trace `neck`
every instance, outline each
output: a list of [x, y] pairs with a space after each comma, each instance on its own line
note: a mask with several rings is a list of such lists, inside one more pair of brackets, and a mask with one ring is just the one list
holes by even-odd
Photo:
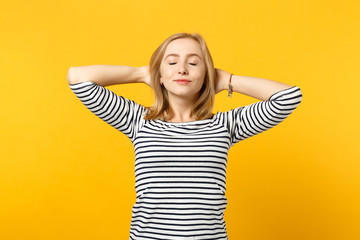
[[168, 121], [173, 122], [185, 122], [194, 121], [196, 120], [192, 113], [196, 98], [192, 99], [193, 98], [188, 98], [170, 97], [169, 95], [169, 103], [173, 112], [173, 117], [168, 120]]

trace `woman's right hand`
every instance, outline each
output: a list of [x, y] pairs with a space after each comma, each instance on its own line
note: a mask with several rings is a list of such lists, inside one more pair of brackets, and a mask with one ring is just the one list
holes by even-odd
[[150, 72], [148, 64], [147, 66], [145, 66], [139, 67], [140, 72], [141, 70], [142, 77], [141, 82], [145, 83], [146, 84], [152, 88], [152, 86], [150, 78]]

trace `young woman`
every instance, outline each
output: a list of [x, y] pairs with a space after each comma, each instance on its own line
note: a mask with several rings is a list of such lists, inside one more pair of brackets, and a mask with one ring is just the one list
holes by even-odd
[[[149, 66], [138, 67], [107, 65], [98, 65], [70, 67], [67, 78], [71, 89], [87, 108], [103, 120], [126, 135], [132, 141], [135, 152], [136, 202], [133, 207], [129, 239], [139, 240], [148, 239], [170, 240], [211, 239], [228, 239], [224, 216], [227, 200], [225, 196], [227, 155], [230, 147], [243, 140], [273, 127], [285, 119], [300, 103], [302, 96], [300, 88], [271, 80], [252, 77], [236, 76], [214, 67], [210, 53], [203, 38], [197, 34], [178, 33], [171, 36], [162, 43], [151, 57]], [[104, 86], [125, 83], [145, 83], [154, 89], [155, 101], [154, 106], [146, 107], [117, 95]], [[257, 103], [223, 112], [212, 113], [215, 93], [228, 89], [229, 95], [236, 92], [260, 99]]]

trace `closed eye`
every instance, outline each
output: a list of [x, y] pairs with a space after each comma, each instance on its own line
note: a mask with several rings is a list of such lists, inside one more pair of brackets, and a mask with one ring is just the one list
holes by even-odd
[[[194, 63], [189, 63], [189, 65], [196, 66], [198, 64]], [[173, 63], [169, 63], [169, 65], [175, 65], [177, 63], [175, 62], [171, 62]]]

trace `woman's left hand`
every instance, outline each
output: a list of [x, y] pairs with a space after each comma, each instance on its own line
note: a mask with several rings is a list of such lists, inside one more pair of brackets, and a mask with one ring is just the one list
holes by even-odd
[[215, 92], [216, 94], [224, 90], [227, 90], [228, 88], [228, 82], [231, 74], [223, 70], [216, 68], [215, 67], [217, 78], [216, 76]]

